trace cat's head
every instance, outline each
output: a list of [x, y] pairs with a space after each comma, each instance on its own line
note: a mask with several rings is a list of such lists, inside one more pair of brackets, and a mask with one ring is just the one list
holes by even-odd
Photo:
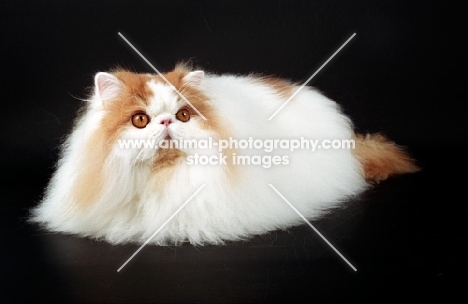
[[99, 125], [96, 131], [98, 140], [104, 140], [107, 149], [106, 153], [140, 162], [150, 161], [155, 164], [163, 165], [193, 152], [182, 145], [171, 149], [162, 149], [161, 146], [166, 147], [169, 141], [176, 142], [182, 140], [198, 140], [207, 138], [211, 136], [218, 137], [219, 131], [219, 126], [217, 117], [209, 103], [208, 97], [203, 94], [204, 71], [191, 71], [179, 65], [174, 71], [162, 75], [142, 74], [119, 70], [110, 73], [102, 72], [96, 74], [93, 103], [92, 108], [97, 112], [101, 113]]

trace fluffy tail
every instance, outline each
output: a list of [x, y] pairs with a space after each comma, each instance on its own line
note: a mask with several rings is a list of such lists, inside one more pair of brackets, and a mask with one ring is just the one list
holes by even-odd
[[390, 176], [401, 174], [418, 172], [421, 169], [415, 164], [415, 160], [409, 156], [409, 154], [400, 146], [389, 140], [382, 135], [377, 133], [373, 134], [368, 134], [364, 135], [360, 134], [356, 134], [354, 138], [355, 144], [354, 154], [359, 160], [363, 166], [366, 180], [377, 183], [386, 179]]

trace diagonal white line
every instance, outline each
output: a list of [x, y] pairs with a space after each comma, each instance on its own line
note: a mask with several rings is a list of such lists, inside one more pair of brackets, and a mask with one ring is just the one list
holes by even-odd
[[289, 102], [293, 98], [308, 84], [315, 75], [319, 73], [322, 68], [342, 49], [356, 34], [355, 32], [336, 52], [323, 64], [322, 65], [300, 88], [296, 90], [278, 110], [267, 119], [270, 120], [278, 114], [278, 112], [282, 110]]
[[124, 37], [124, 35], [119, 32], [118, 31], [118, 35], [136, 52], [154, 71], [156, 71], [159, 76], [187, 103], [205, 120], [207, 120], [189, 100], [185, 98], [185, 96], [181, 93], [167, 80], [163, 74], [146, 59], [138, 50], [138, 49], [131, 44], [129, 40]]
[[304, 217], [287, 199], [271, 184], [268, 185], [288, 204], [305, 222], [323, 239], [340, 257], [355, 271], [357, 271], [357, 269], [339, 252], [322, 234]]
[[151, 240], [158, 233], [176, 216], [193, 198], [197, 194], [207, 185], [203, 184], [195, 193], [190, 196], [184, 204], [178, 208], [175, 212], [154, 234], [141, 246], [116, 272], [120, 272], [126, 265], [128, 263], [143, 249], [143, 247], [147, 245]]

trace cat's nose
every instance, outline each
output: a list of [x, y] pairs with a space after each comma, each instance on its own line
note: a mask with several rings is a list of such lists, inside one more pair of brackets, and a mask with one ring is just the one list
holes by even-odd
[[167, 127], [168, 125], [172, 123], [172, 119], [168, 118], [169, 119], [165, 119], [161, 120], [160, 124], [162, 124]]

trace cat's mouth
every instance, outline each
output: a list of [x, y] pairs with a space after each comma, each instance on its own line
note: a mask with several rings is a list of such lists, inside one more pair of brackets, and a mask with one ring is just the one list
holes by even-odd
[[170, 131], [167, 129], [165, 129], [164, 132], [164, 140], [172, 140], [172, 136], [170, 135]]

